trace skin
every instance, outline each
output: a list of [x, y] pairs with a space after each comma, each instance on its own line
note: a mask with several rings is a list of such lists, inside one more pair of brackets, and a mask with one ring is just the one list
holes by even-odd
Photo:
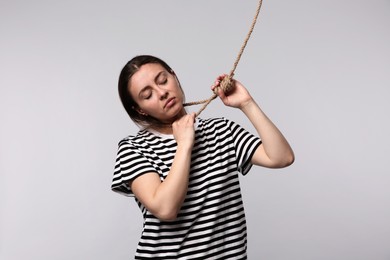
[[[137, 111], [142, 114], [152, 116], [167, 124], [172, 124], [172, 127], [163, 127], [153, 129], [165, 134], [173, 134], [177, 144], [177, 150], [169, 173], [163, 183], [157, 173], [152, 172], [141, 175], [130, 183], [133, 193], [148, 210], [159, 219], [166, 221], [175, 220], [187, 193], [192, 149], [194, 144], [195, 132], [194, 126], [195, 118], [195, 113], [187, 114], [183, 106], [184, 97], [175, 73], [166, 71], [160, 64], [145, 64], [134, 74], [129, 83], [129, 91], [138, 105]], [[243, 112], [253, 125], [262, 140], [262, 144], [256, 150], [251, 161], [255, 165], [271, 168], [281, 168], [292, 164], [294, 160], [294, 153], [284, 136], [260, 108], [245, 87], [238, 81], [234, 80], [234, 87], [227, 94], [218, 88], [221, 81], [225, 75], [219, 75], [211, 88], [213, 90], [217, 88], [217, 94], [225, 105], [239, 109]]]
[[[130, 93], [138, 105], [137, 111], [141, 114], [151, 116], [158, 119], [163, 122], [170, 125], [179, 118], [186, 114], [183, 105], [184, 97], [175, 74], [164, 69], [160, 64], [151, 63], [144, 65], [134, 74], [129, 83], [129, 87]], [[164, 131], [165, 127], [157, 130]]]
[[[262, 139], [262, 145], [259, 146], [252, 158], [251, 162], [255, 165], [271, 168], [282, 168], [291, 165], [294, 161], [294, 154], [292, 149], [285, 138], [279, 130], [261, 109], [244, 86], [236, 80], [234, 80], [234, 86], [230, 92], [226, 94], [220, 89], [218, 89], [217, 94], [225, 105], [228, 106], [240, 109], [246, 116], [254, 126], [258, 134]], [[212, 87], [213, 92], [218, 87], [220, 82], [226, 75], [220, 75]]]

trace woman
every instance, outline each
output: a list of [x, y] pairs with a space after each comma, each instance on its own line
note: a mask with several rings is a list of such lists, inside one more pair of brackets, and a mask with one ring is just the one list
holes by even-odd
[[122, 103], [132, 120], [142, 128], [136, 135], [124, 138], [119, 144], [112, 189], [117, 192], [134, 197], [144, 217], [144, 226], [134, 259], [246, 259], [247, 238], [245, 217], [239, 182], [238, 173], [246, 174], [253, 164], [271, 168], [285, 167], [293, 163], [294, 159], [293, 151], [281, 133], [262, 111], [242, 84], [234, 79], [234, 87], [226, 94], [217, 88], [224, 75], [219, 76], [212, 87], [225, 105], [240, 109], [255, 127], [259, 137], [254, 136], [235, 123], [225, 118], [199, 119], [192, 113], [187, 113], [183, 107], [184, 95], [178, 79], [172, 69], [162, 60], [152, 56], [144, 55], [135, 57], [127, 63], [120, 74], [119, 83], [119, 92]]

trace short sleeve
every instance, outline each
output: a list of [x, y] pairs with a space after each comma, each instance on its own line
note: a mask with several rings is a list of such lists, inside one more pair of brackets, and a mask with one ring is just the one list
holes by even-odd
[[128, 137], [119, 142], [114, 172], [111, 189], [114, 191], [126, 196], [134, 196], [129, 185], [129, 182], [134, 179], [143, 174], [150, 172], [157, 172], [152, 165], [147, 159], [131, 142]]
[[244, 175], [249, 172], [249, 171], [253, 165], [251, 162], [252, 157], [258, 147], [261, 143], [261, 139], [259, 137], [255, 136], [243, 128], [238, 124], [232, 121], [225, 119], [231, 132], [236, 152], [236, 156], [238, 168], [238, 171]]

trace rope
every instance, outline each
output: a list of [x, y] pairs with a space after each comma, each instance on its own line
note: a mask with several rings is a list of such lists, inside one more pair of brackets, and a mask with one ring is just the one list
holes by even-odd
[[262, 4], [262, 0], [259, 0], [257, 8], [249, 31], [243, 43], [235, 61], [233, 67], [228, 75], [225, 76], [220, 83], [220, 86], [216, 89], [214, 90], [214, 94], [209, 98], [204, 100], [185, 103], [184, 106], [189, 106], [201, 104], [204, 104], [196, 114], [196, 116], [199, 116], [202, 111], [207, 107], [209, 103], [217, 97], [217, 92], [220, 87], [226, 94], [229, 90], [230, 90], [233, 84], [233, 76], [242, 55], [256, 24], [258, 16], [259, 15]]

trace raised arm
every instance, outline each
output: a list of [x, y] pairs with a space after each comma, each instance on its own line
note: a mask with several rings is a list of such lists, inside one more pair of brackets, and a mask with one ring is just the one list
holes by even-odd
[[175, 220], [185, 198], [188, 187], [189, 175], [191, 160], [191, 154], [195, 136], [194, 123], [195, 113], [184, 116], [173, 124], [172, 127], [174, 137], [177, 143], [177, 150], [170, 170], [164, 181], [161, 181], [159, 177], [156, 173], [146, 173], [132, 181], [131, 188], [137, 198], [153, 215], [162, 220], [167, 221]]
[[[239, 108], [247, 117], [253, 125], [262, 140], [262, 144], [257, 149], [252, 158], [252, 163], [258, 165], [270, 168], [280, 168], [288, 166], [292, 164], [294, 160], [294, 154], [292, 149], [283, 135], [279, 130], [261, 109], [243, 85], [234, 79], [234, 87], [227, 93], [225, 93], [219, 89], [218, 94], [224, 104], [232, 107]], [[220, 75], [217, 79], [215, 83], [212, 87], [213, 91], [218, 86], [224, 75]]]

